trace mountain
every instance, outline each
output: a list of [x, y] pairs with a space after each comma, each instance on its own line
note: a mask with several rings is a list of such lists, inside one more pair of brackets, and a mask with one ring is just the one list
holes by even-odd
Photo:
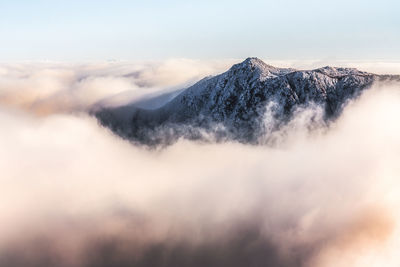
[[261, 133], [265, 133], [265, 128], [262, 124], [268, 107], [273, 107], [268, 114], [275, 123], [268, 131], [274, 131], [289, 120], [298, 108], [314, 105], [320, 106], [324, 109], [323, 119], [328, 122], [336, 118], [348, 100], [356, 97], [364, 90], [370, 87], [374, 82], [393, 79], [400, 80], [399, 76], [378, 75], [361, 71], [351, 68], [342, 68], [326, 67], [306, 71], [287, 68], [278, 68], [268, 65], [257, 58], [248, 58], [241, 63], [234, 65], [226, 72], [216, 76], [204, 78], [192, 86], [184, 90], [167, 103], [159, 108], [150, 110], [136, 107], [134, 104], [117, 108], [104, 108], [96, 111], [95, 115], [102, 124], [110, 128], [117, 134], [130, 140], [149, 145], [154, 145], [173, 142], [180, 137], [192, 139], [201, 139], [211, 134], [216, 139], [231, 139], [246, 143], [256, 143]]

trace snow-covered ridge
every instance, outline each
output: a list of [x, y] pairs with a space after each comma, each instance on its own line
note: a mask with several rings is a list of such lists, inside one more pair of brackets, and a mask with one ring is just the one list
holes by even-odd
[[235, 71], [242, 70], [247, 71], [254, 72], [255, 75], [258, 75], [261, 80], [266, 80], [266, 79], [275, 77], [280, 76], [286, 74], [290, 72], [296, 71], [295, 69], [287, 68], [277, 68], [273, 66], [267, 64], [261, 60], [257, 58], [253, 57], [254, 58], [248, 58], [244, 61], [242, 63], [236, 64], [229, 70], [231, 71]]
[[132, 107], [128, 109], [131, 114], [124, 114], [124, 118], [112, 109], [103, 109], [95, 114], [101, 123], [125, 138], [148, 144], [155, 144], [165, 141], [165, 137], [172, 139], [182, 136], [190, 138], [201, 138], [200, 130], [214, 133], [217, 125], [219, 136], [246, 142], [257, 142], [258, 137], [265, 128], [261, 125], [264, 118], [267, 105], [271, 102], [275, 103], [273, 112], [269, 114], [279, 126], [289, 120], [296, 108], [312, 105], [320, 105], [324, 111], [324, 120], [328, 121], [338, 116], [347, 100], [356, 97], [365, 89], [369, 87], [376, 81], [386, 79], [400, 79], [394, 76], [381, 76], [361, 71], [351, 68], [342, 68], [326, 67], [306, 71], [287, 68], [277, 68], [269, 65], [257, 58], [248, 58], [242, 62], [234, 65], [226, 72], [216, 76], [204, 78], [194, 85], [186, 89], [165, 105], [155, 110], [146, 110]]

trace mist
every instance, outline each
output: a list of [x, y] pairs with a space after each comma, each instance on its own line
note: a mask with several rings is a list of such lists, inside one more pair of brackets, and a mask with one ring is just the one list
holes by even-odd
[[398, 178], [400, 174], [400, 89], [398, 84], [377, 84], [358, 99], [347, 104], [341, 116], [332, 125], [308, 128], [309, 119], [320, 112], [316, 107], [300, 111], [288, 125], [274, 136], [276, 146], [246, 145], [234, 142], [208, 143], [182, 140], [162, 149], [150, 150], [121, 139], [100, 124], [86, 112], [97, 103], [118, 104], [138, 100], [148, 95], [172, 92], [192, 83], [202, 76], [222, 72], [223, 63], [190, 63], [194, 68], [177, 69], [175, 73], [170, 64], [163, 67], [122, 64], [63, 66], [56, 64], [3, 66], [0, 72], [0, 148], [0, 221], [0, 266], [64, 266], [68, 267], [107, 266], [294, 266], [319, 267], [398, 266], [400, 262], [398, 251], [400, 244], [400, 193]]

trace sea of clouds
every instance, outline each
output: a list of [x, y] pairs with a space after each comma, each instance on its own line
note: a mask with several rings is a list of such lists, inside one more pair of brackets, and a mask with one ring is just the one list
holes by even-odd
[[[310, 113], [319, 113], [318, 109], [302, 110], [284, 130], [285, 138], [276, 137], [276, 146], [255, 146], [229, 142], [214, 144], [183, 140], [160, 150], [150, 150], [121, 139], [100, 124], [86, 112], [97, 104], [116, 105], [139, 100], [147, 96], [176, 91], [207, 75], [223, 72], [231, 65], [231, 61], [198, 61], [181, 59], [162, 62], [142, 63], [113, 62], [82, 64], [48, 63], [17, 63], [0, 65], [0, 266], [57, 266], [68, 267], [111, 266], [245, 266], [364, 267], [399, 266], [400, 228], [400, 90], [399, 84], [376, 84], [358, 99], [348, 104], [340, 118], [329, 127], [305, 131]], [[398, 69], [385, 65], [393, 73], [398, 73]]]

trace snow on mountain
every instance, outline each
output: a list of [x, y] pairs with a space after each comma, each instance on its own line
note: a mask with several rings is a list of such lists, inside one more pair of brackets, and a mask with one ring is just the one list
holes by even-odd
[[313, 70], [302, 71], [288, 68], [278, 68], [268, 65], [257, 58], [249, 58], [244, 61], [231, 67], [228, 71], [217, 76], [204, 78], [194, 85], [185, 90], [163, 106], [157, 109], [149, 110], [138, 108], [131, 106], [114, 109], [103, 109], [96, 112], [96, 116], [102, 124], [110, 128], [119, 135], [128, 139], [146, 144], [156, 144], [173, 141], [180, 137], [197, 139], [202, 137], [206, 133], [211, 133], [216, 137], [233, 139], [243, 142], [256, 143], [258, 137], [265, 129], [262, 125], [268, 103], [275, 103], [273, 111], [270, 115], [278, 126], [283, 124], [289, 120], [297, 108], [313, 105], [321, 106], [324, 111], [324, 120], [328, 121], [337, 117], [340, 113], [346, 101], [357, 96], [376, 81], [393, 78], [400, 79], [394, 76], [382, 76], [360, 71], [352, 68], [343, 68], [325, 67]]

